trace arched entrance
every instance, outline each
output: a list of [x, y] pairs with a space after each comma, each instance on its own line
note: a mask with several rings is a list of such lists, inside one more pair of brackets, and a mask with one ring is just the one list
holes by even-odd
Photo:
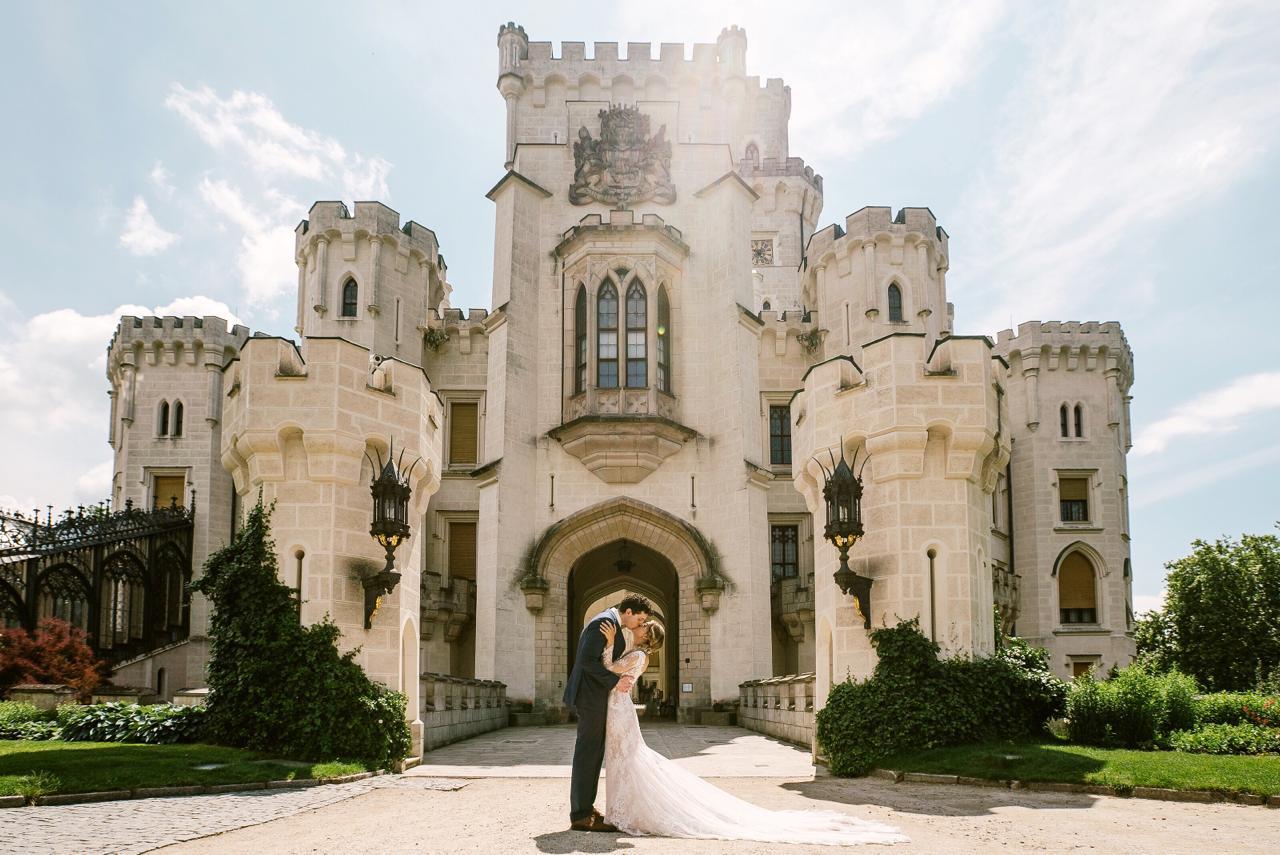
[[650, 548], [620, 539], [592, 550], [579, 558], [571, 569], [567, 590], [568, 624], [566, 677], [574, 665], [579, 635], [589, 620], [604, 609], [614, 606], [627, 594], [634, 593], [647, 597], [654, 605], [654, 618], [667, 632], [663, 647], [652, 656], [648, 668], [638, 683], [636, 699], [654, 709], [679, 698], [679, 579], [674, 567], [666, 557]]
[[[550, 707], [560, 705], [566, 679], [588, 607], [623, 590], [635, 590], [662, 604], [664, 623], [668, 629], [663, 694], [675, 700], [679, 710], [710, 704], [709, 622], [697, 595], [696, 580], [707, 573], [708, 561], [703, 539], [690, 524], [667, 512], [633, 498], [612, 499], [577, 512], [546, 531], [533, 558], [539, 576], [547, 581], [546, 604], [536, 618], [535, 700]], [[624, 541], [635, 565], [630, 573], [619, 573], [616, 563]]]

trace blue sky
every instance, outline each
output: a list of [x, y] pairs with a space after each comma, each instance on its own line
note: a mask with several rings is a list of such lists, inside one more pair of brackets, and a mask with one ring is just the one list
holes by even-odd
[[1137, 608], [1155, 604], [1163, 588], [1163, 563], [1187, 553], [1191, 539], [1271, 531], [1280, 514], [1280, 366], [1274, 330], [1280, 309], [1272, 204], [1280, 194], [1280, 8], [1274, 4], [1189, 2], [1033, 4], [985, 0], [957, 4], [688, 2], [518, 4], [316, 3], [44, 3], [7, 10], [0, 112], [10, 119], [0, 141], [0, 240], [6, 262], [0, 273], [0, 505], [21, 507], [97, 500], [110, 479], [104, 350], [119, 313], [230, 314], [257, 329], [292, 336], [292, 229], [314, 199], [378, 199], [437, 232], [450, 267], [454, 306], [488, 306], [494, 219], [484, 193], [502, 173], [503, 107], [495, 87], [497, 26], [514, 19], [536, 40], [704, 42], [733, 22], [748, 30], [748, 73], [783, 78], [793, 89], [791, 149], [825, 176], [824, 225], [864, 205], [929, 205], [952, 237], [949, 288], [961, 333], [987, 333], [1032, 319], [1119, 320], [1135, 353], [1135, 449], [1129, 457]]

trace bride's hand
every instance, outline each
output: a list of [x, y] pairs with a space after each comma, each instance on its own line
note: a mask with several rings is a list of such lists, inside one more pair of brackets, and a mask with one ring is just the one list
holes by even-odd
[[607, 645], [612, 646], [616, 636], [617, 628], [613, 623], [606, 621], [601, 624], [600, 629], [605, 638]]

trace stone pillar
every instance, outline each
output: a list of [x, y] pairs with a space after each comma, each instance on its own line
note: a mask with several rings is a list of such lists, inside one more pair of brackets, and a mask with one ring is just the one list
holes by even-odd
[[1118, 381], [1119, 369], [1114, 367], [1108, 367], [1105, 372], [1107, 393], [1106, 401], [1108, 426], [1116, 429], [1120, 423], [1120, 414], [1122, 405], [1119, 399]]
[[134, 419], [136, 375], [136, 366], [132, 363], [133, 354], [127, 354], [121, 367], [122, 373], [122, 394], [121, 421], [131, 426]]
[[928, 272], [928, 246], [923, 240], [916, 243], [917, 254], [918, 280], [915, 289], [915, 307], [917, 315], [923, 315], [927, 316], [932, 313], [932, 301], [930, 295], [931, 278]]
[[1131, 449], [1133, 444], [1132, 435], [1130, 409], [1132, 398], [1130, 395], [1123, 395], [1123, 426], [1124, 442], [1123, 447], [1126, 453]]
[[296, 259], [298, 270], [296, 320], [295, 330], [300, 336], [303, 334], [305, 318], [306, 284], [306, 276], [307, 260], [304, 253]]
[[370, 301], [367, 307], [371, 315], [375, 316], [379, 313], [380, 307], [381, 273], [380, 255], [382, 240], [377, 234], [369, 237], [371, 257], [371, 286], [369, 290]]
[[[206, 415], [206, 422], [210, 425], [216, 425], [221, 417], [222, 393], [222, 374], [220, 365], [211, 361], [206, 361], [206, 369], [208, 380], [208, 391]], [[221, 358], [221, 354], [217, 354], [218, 358]]]
[[507, 76], [500, 84], [500, 89], [506, 105], [506, 140], [504, 168], [509, 170], [513, 168], [517, 128], [517, 98], [521, 87], [517, 77], [515, 84], [508, 82], [513, 79]]
[[1027, 428], [1033, 431], [1037, 429], [1039, 424], [1039, 406], [1038, 385], [1039, 355], [1023, 355], [1023, 374], [1026, 381], [1026, 388]]
[[327, 285], [327, 254], [328, 238], [320, 235], [316, 240], [316, 266], [313, 303], [314, 310], [322, 315], [327, 311], [326, 295]]
[[108, 440], [110, 445], [114, 448], [117, 434], [117, 429], [116, 425], [117, 419], [117, 397], [115, 389], [108, 390], [110, 415], [109, 432]]
[[865, 297], [866, 301], [865, 312], [866, 317], [872, 319], [876, 318], [878, 314], [878, 292], [876, 280], [876, 245], [874, 240], [863, 243], [863, 251], [866, 281], [865, 282]]

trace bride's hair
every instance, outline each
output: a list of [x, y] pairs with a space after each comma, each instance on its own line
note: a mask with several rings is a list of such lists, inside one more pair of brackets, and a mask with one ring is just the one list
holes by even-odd
[[662, 647], [665, 637], [665, 633], [662, 626], [654, 621], [650, 620], [644, 623], [647, 631], [646, 639], [642, 648], [647, 655], [651, 654]]

